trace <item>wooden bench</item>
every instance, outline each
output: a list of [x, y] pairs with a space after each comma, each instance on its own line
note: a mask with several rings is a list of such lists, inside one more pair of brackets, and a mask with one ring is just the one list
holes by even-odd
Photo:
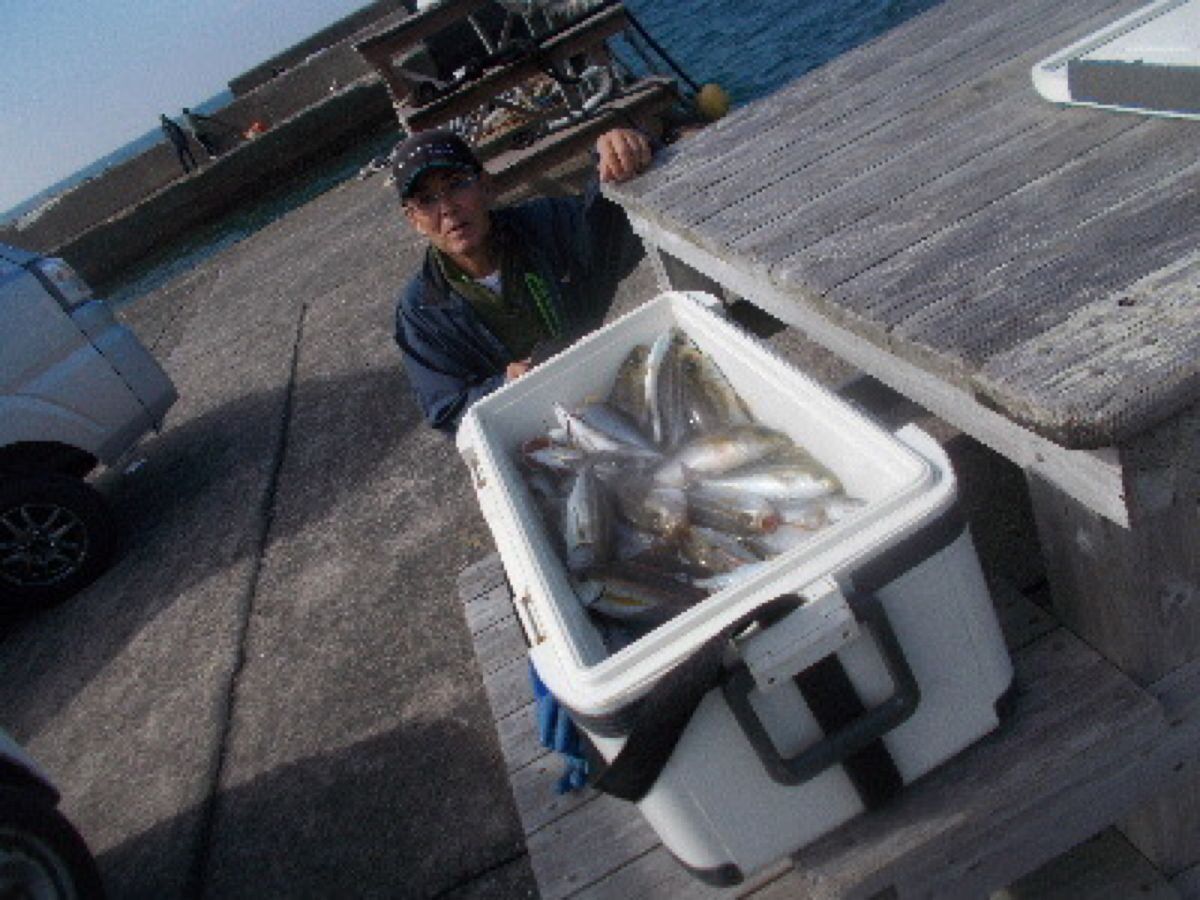
[[[607, 41], [630, 25], [622, 3], [604, 4], [554, 32], [543, 36], [535, 54], [519, 55], [453, 87], [428, 102], [418, 102], [418, 87], [395, 64], [398, 59], [412, 61], [421, 51], [421, 42], [460, 21], [483, 11], [483, 0], [448, 0], [371, 34], [354, 45], [357, 51], [380, 73], [390, 92], [399, 122], [408, 133], [442, 127], [495, 99], [499, 94], [546, 73], [548, 65], [561, 68], [568, 60], [580, 56], [608, 59]], [[538, 137], [528, 147], [512, 148], [512, 139], [521, 129], [483, 141], [475, 151], [503, 193], [589, 148], [598, 134], [618, 124], [644, 125], [653, 122], [663, 110], [679, 101], [672, 79], [648, 76], [617, 90], [588, 115], [577, 109], [571, 123]], [[570, 95], [575, 89], [563, 88]]]
[[[1034, 93], [1031, 65], [1141, 5], [1137, 0], [1032, 0], [1017, 4], [948, 0], [925, 14], [677, 145], [645, 176], [605, 190], [623, 206], [657, 260], [663, 286], [702, 287], [744, 298], [1017, 464], [1026, 474], [1057, 614], [1064, 625], [1160, 703], [1153, 686], [1195, 665], [1200, 651], [1200, 486], [1200, 164], [1195, 155], [1200, 123], [1050, 105]], [[1122, 823], [1126, 833], [1168, 876], [1183, 877], [1200, 861], [1200, 781], [1191, 759], [1182, 765], [1128, 748], [1127, 765], [1143, 767], [1145, 806]], [[1115, 809], [1096, 807], [1096, 826], [1119, 817]], [[1153, 790], [1168, 775], [1178, 776], [1152, 803]]]

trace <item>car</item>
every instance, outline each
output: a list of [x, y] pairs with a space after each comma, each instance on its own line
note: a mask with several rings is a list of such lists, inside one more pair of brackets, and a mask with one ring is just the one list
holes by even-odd
[[40, 900], [102, 900], [105, 894], [101, 877], [90, 849], [75, 827], [58, 808], [60, 794], [48, 776], [8, 733], [0, 729], [0, 898], [36, 898]]
[[130, 329], [119, 323], [108, 304], [97, 298], [67, 262], [0, 243], [0, 613], [24, 612], [59, 602], [88, 585], [107, 568], [116, 547], [114, 518], [105, 499], [86, 478], [94, 469], [118, 466], [148, 432], [162, 429], [167, 411], [179, 396], [168, 375]]

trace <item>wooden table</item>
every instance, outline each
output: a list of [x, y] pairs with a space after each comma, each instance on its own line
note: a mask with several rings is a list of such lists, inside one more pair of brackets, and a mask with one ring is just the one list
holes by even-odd
[[[1036, 96], [1029, 76], [1031, 65], [1141, 5], [1135, 0], [946, 0], [942, 5], [679, 144], [648, 175], [609, 190], [660, 261], [660, 278], [675, 286], [713, 285], [753, 303], [1021, 466], [1027, 475], [1057, 611], [1068, 628], [1144, 687], [1181, 672], [1200, 655], [1200, 254], [1200, 123], [1054, 106]], [[1166, 795], [1127, 824], [1127, 833], [1165, 872], [1180, 873], [1200, 860], [1200, 779], [1193, 774], [1198, 748]]]

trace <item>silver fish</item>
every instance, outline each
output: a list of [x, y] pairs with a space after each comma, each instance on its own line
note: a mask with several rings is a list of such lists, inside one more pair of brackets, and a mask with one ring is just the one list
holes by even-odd
[[806, 501], [781, 501], [776, 504], [783, 522], [814, 530], [840, 521], [849, 515], [866, 506], [866, 501], [846, 496], [843, 492]]
[[656, 444], [662, 445], [664, 433], [660, 407], [659, 384], [663, 367], [667, 357], [670, 344], [670, 332], [660, 335], [653, 343], [648, 353], [645, 384], [646, 398], [646, 405], [649, 412], [651, 427], [651, 436]]
[[646, 345], [637, 345], [629, 353], [618, 369], [608, 400], [609, 404], [625, 413], [643, 429], [649, 431], [651, 424], [650, 409], [648, 405], [646, 384], [649, 349]]
[[618, 456], [655, 457], [659, 454], [652, 448], [642, 447], [621, 439], [628, 434], [621, 426], [629, 423], [624, 422], [617, 426], [622, 438], [605, 429], [612, 425], [614, 417], [608, 417], [592, 409], [586, 419], [569, 411], [559, 403], [554, 403], [554, 412], [560, 423], [567, 432], [572, 444], [585, 452]]
[[770, 560], [747, 564], [725, 573], [718, 574], [696, 582], [696, 586], [712, 592], [717, 592], [740, 585], [766, 572], [774, 566], [774, 562]]
[[670, 536], [682, 530], [687, 524], [688, 499], [682, 489], [663, 486], [648, 478], [635, 476], [616, 480], [614, 486], [618, 512], [629, 522], [645, 530], [658, 535]]
[[588, 580], [603, 584], [603, 593], [588, 605], [589, 610], [602, 616], [620, 621], [655, 626], [665, 622], [694, 605], [705, 597], [705, 591], [651, 568], [626, 562], [590, 568], [586, 573]]
[[684, 355], [694, 348], [684, 333], [676, 328], [669, 332], [670, 339], [666, 357], [663, 362], [658, 385], [660, 414], [663, 434], [661, 445], [670, 450], [680, 446], [687, 438], [691, 432], [686, 403], [684, 375], [682, 367]]
[[655, 478], [662, 483], [674, 486], [682, 486], [696, 478], [713, 477], [761, 459], [789, 444], [791, 440], [784, 434], [762, 426], [750, 424], [737, 426], [711, 434], [698, 437], [684, 445], [655, 472]]
[[615, 407], [603, 402], [592, 402], [579, 407], [575, 412], [576, 416], [590, 426], [599, 430], [622, 443], [656, 453], [654, 445], [631, 417]]
[[689, 518], [692, 522], [732, 534], [743, 535], [754, 535], [772, 531], [779, 526], [780, 519], [778, 513], [770, 501], [759, 495], [716, 488], [701, 484], [689, 488], [687, 492]]
[[610, 501], [606, 489], [588, 465], [580, 471], [567, 499], [564, 527], [568, 570], [576, 573], [609, 560], [613, 549], [612, 520]]
[[706, 486], [726, 490], [752, 493], [773, 500], [810, 500], [830, 495], [840, 490], [840, 484], [834, 476], [826, 470], [817, 470], [808, 466], [791, 464], [763, 464], [744, 468], [717, 478], [706, 478], [703, 482]]
[[540, 437], [524, 442], [521, 447], [521, 457], [531, 468], [545, 470], [559, 474], [574, 473], [586, 462], [586, 455], [578, 448], [555, 443], [549, 437]]
[[814, 530], [800, 525], [782, 525], [774, 531], [768, 534], [763, 534], [748, 540], [756, 551], [766, 558], [772, 558], [795, 548], [812, 539], [814, 534]]
[[692, 346], [681, 356], [681, 371], [683, 378], [685, 409], [693, 430], [703, 433], [735, 425], [752, 423], [753, 418], [746, 404], [711, 357]]
[[758, 562], [761, 558], [732, 536], [723, 532], [701, 526], [693, 526], [685, 531], [679, 541], [680, 553], [689, 562], [704, 569], [708, 575], [717, 574], [730, 571], [742, 565]]

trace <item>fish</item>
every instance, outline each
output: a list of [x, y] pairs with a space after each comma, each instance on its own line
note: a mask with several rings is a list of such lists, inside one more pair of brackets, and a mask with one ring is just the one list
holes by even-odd
[[679, 540], [680, 553], [684, 559], [705, 571], [706, 576], [730, 571], [740, 566], [760, 561], [761, 557], [753, 552], [734, 537], [724, 532], [700, 526], [692, 526], [683, 533]]
[[614, 546], [612, 526], [611, 501], [605, 488], [590, 466], [585, 466], [578, 474], [567, 500], [564, 525], [567, 563], [569, 571], [576, 573], [609, 560]]
[[588, 425], [599, 430], [622, 443], [655, 453], [656, 449], [654, 444], [641, 429], [633, 418], [617, 408], [602, 401], [583, 404], [575, 411], [575, 415]]
[[669, 332], [670, 339], [660, 375], [658, 387], [660, 413], [662, 424], [662, 438], [660, 445], [669, 450], [679, 447], [688, 437], [692, 429], [688, 418], [684, 387], [684, 378], [682, 368], [683, 356], [693, 348], [685, 334], [676, 328]]
[[632, 524], [657, 535], [669, 536], [679, 533], [687, 524], [688, 499], [682, 489], [661, 485], [649, 478], [635, 476], [616, 480], [614, 488], [618, 512], [624, 519]]
[[685, 411], [693, 431], [703, 433], [736, 425], [753, 423], [753, 418], [746, 404], [711, 357], [693, 346], [681, 356]]
[[667, 358], [671, 340], [671, 332], [665, 332], [654, 341], [649, 350], [646, 364], [645, 381], [646, 405], [649, 413], [651, 435], [656, 445], [662, 446], [665, 436], [662, 418], [660, 395], [660, 384], [663, 368]]
[[730, 588], [739, 586], [769, 571], [775, 564], [773, 560], [766, 560], [744, 565], [725, 573], [721, 573], [695, 582], [695, 586], [714, 593]]
[[847, 516], [866, 506], [866, 501], [848, 496], [843, 493], [838, 493], [810, 500], [777, 502], [776, 506], [784, 523], [815, 530], [839, 522]]
[[603, 592], [587, 606], [588, 610], [601, 616], [625, 622], [655, 626], [662, 624], [705, 598], [707, 592], [652, 568], [631, 562], [590, 567], [585, 573], [586, 579], [603, 585]]
[[[618, 418], [619, 414], [609, 415], [594, 408], [599, 404], [588, 404], [583, 415], [570, 412], [560, 402], [553, 405], [555, 414], [573, 445], [586, 453], [595, 453], [619, 456], [646, 457], [655, 458], [660, 456], [655, 449], [629, 442], [623, 438], [631, 436], [626, 427], [629, 423]], [[616, 434], [612, 433], [609, 429], [616, 429]]]
[[691, 345], [684, 333], [679, 328], [672, 328], [659, 336], [652, 344], [647, 357], [646, 370], [646, 395], [650, 418], [652, 439], [657, 446], [672, 449], [682, 443], [689, 431], [683, 393], [683, 377], [680, 364], [681, 356]]
[[838, 492], [842, 488], [836, 477], [823, 468], [818, 470], [804, 465], [774, 463], [744, 467], [720, 477], [703, 479], [702, 483], [706, 486], [723, 490], [752, 493], [773, 500], [811, 500]]
[[553, 442], [549, 437], [539, 437], [524, 442], [521, 446], [521, 457], [530, 467], [559, 474], [574, 473], [586, 462], [586, 455], [578, 448]]
[[779, 514], [769, 500], [756, 494], [709, 487], [705, 485], [694, 485], [687, 490], [688, 516], [693, 523], [738, 535], [755, 535], [769, 532], [778, 527], [780, 520]]
[[628, 416], [648, 433], [651, 426], [651, 419], [646, 387], [649, 346], [640, 343], [629, 352], [619, 368], [608, 397], [608, 403]]
[[784, 524], [769, 534], [762, 534], [746, 540], [763, 557], [769, 559], [791, 550], [812, 539], [815, 533], [813, 529], [804, 526]]
[[760, 460], [790, 443], [791, 439], [782, 433], [759, 425], [749, 424], [736, 426], [693, 439], [680, 448], [655, 471], [654, 478], [664, 484], [682, 487], [695, 478], [713, 477]]

